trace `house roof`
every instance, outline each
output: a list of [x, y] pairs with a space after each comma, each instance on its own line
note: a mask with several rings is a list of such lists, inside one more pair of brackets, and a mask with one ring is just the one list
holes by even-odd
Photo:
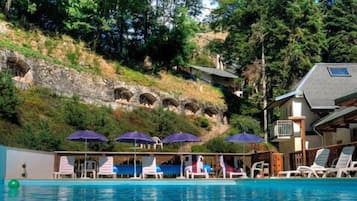
[[[305, 76], [296, 86], [293, 90], [287, 93], [276, 98], [274, 102], [288, 99], [292, 97], [300, 94], [304, 96], [306, 100], [312, 109], [334, 109], [338, 106], [335, 105], [335, 99], [344, 95], [356, 88], [357, 84], [357, 63], [316, 63], [313, 67]], [[348, 76], [332, 76], [329, 70], [331, 68], [338, 68], [336, 69], [346, 68], [349, 74]]]
[[357, 107], [353, 106], [351, 107], [347, 107], [334, 112], [321, 119], [313, 125], [313, 127], [319, 130], [330, 130], [334, 129], [338, 127], [344, 127], [348, 125], [348, 123], [355, 122], [357, 121]]
[[351, 106], [357, 106], [357, 85], [356, 88], [350, 92], [349, 92], [342, 96], [336, 99], [335, 102], [336, 105]]
[[223, 70], [220, 70], [216, 68], [203, 67], [195, 66], [189, 66], [191, 67], [198, 70], [206, 73], [211, 75], [215, 75], [221, 77], [230, 78], [234, 79], [238, 77], [238, 76], [235, 75], [231, 73], [227, 72]]

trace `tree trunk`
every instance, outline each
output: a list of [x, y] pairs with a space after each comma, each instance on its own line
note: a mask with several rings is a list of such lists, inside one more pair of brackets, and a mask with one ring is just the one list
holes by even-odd
[[262, 42], [262, 77], [262, 82], [263, 100], [263, 112], [264, 112], [263, 116], [264, 120], [263, 119], [264, 126], [263, 124], [265, 142], [269, 141], [268, 140], [268, 124], [267, 109], [267, 105], [266, 80], [266, 74], [265, 63], [264, 46], [264, 42]]
[[9, 12], [12, 2], [12, 0], [7, 0], [5, 5], [4, 12], [5, 17], [8, 18]]

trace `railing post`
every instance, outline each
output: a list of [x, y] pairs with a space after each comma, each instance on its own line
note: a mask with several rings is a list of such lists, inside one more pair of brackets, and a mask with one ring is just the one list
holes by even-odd
[[299, 124], [300, 127], [301, 143], [302, 159], [303, 165], [306, 165], [306, 142], [305, 125], [305, 121], [306, 117], [304, 116], [295, 117], [293, 116], [294, 117], [289, 117], [289, 120], [291, 120], [296, 123]]

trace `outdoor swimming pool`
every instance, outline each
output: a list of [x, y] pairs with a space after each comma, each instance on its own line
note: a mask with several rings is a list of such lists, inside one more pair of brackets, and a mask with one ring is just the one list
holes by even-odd
[[155, 201], [204, 201], [208, 200], [221, 201], [239, 200], [260, 201], [285, 201], [289, 200], [294, 201], [312, 200], [327, 201], [353, 201], [357, 200], [357, 179], [256, 179], [254, 180], [249, 179], [245, 180], [141, 180], [139, 181], [127, 180], [37, 180], [33, 181], [29, 180], [20, 180], [21, 185], [19, 189], [9, 189], [6, 184], [1, 184], [0, 193], [0, 200], [12, 201], [23, 200], [25, 201], [44, 200], [48, 201], [53, 200], [134, 200], [138, 201], [142, 200]]

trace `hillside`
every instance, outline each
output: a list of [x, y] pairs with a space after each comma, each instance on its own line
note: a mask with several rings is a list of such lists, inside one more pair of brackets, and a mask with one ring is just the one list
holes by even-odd
[[16, 51], [29, 57], [38, 58], [75, 69], [81, 72], [87, 72], [107, 78], [123, 81], [129, 84], [141, 85], [153, 88], [167, 92], [172, 92], [174, 90], [176, 95], [196, 99], [203, 102], [211, 102], [220, 105], [224, 105], [223, 95], [220, 91], [205, 83], [189, 81], [165, 72], [160, 72], [158, 76], [153, 76], [141, 73], [124, 66], [118, 62], [106, 60], [102, 55], [99, 55], [87, 48], [85, 43], [71, 39], [71, 37], [63, 35], [48, 35], [35, 28], [29, 30], [25, 30], [10, 23], [5, 21], [0, 21], [0, 46], [9, 49]]
[[[73, 99], [60, 96], [47, 89], [35, 87], [25, 91], [20, 91], [21, 103], [18, 108], [18, 123], [0, 119], [0, 144], [42, 150], [70, 150], [83, 149], [78, 144], [64, 141], [65, 137], [70, 133], [80, 129], [93, 129], [112, 139], [120, 133], [130, 130], [139, 130], [153, 136], [158, 136], [162, 138], [169, 133], [180, 131], [193, 133], [202, 137], [204, 143], [219, 134], [228, 130], [228, 124], [222, 127], [202, 116], [183, 116], [157, 109], [150, 112], [146, 109], [135, 109], [132, 113], [119, 109], [113, 110], [80, 103]], [[108, 60], [87, 48], [85, 43], [76, 41], [69, 36], [46, 34], [35, 28], [26, 30], [8, 22], [0, 21], [0, 47], [23, 55], [28, 58], [39, 59], [51, 63], [70, 68], [83, 73], [119, 81], [138, 86], [144, 86], [188, 98], [193, 98], [199, 101], [213, 103], [219, 105], [225, 105], [221, 91], [205, 83], [190, 81], [166, 72], [161, 72], [157, 75], [144, 74], [122, 65], [118, 62]], [[103, 147], [94, 146], [90, 149], [116, 151], [127, 150], [129, 145], [119, 145], [112, 142]], [[176, 147], [167, 146], [166, 151]], [[204, 48], [200, 42], [200, 48]], [[186, 149], [190, 150], [190, 144]]]

